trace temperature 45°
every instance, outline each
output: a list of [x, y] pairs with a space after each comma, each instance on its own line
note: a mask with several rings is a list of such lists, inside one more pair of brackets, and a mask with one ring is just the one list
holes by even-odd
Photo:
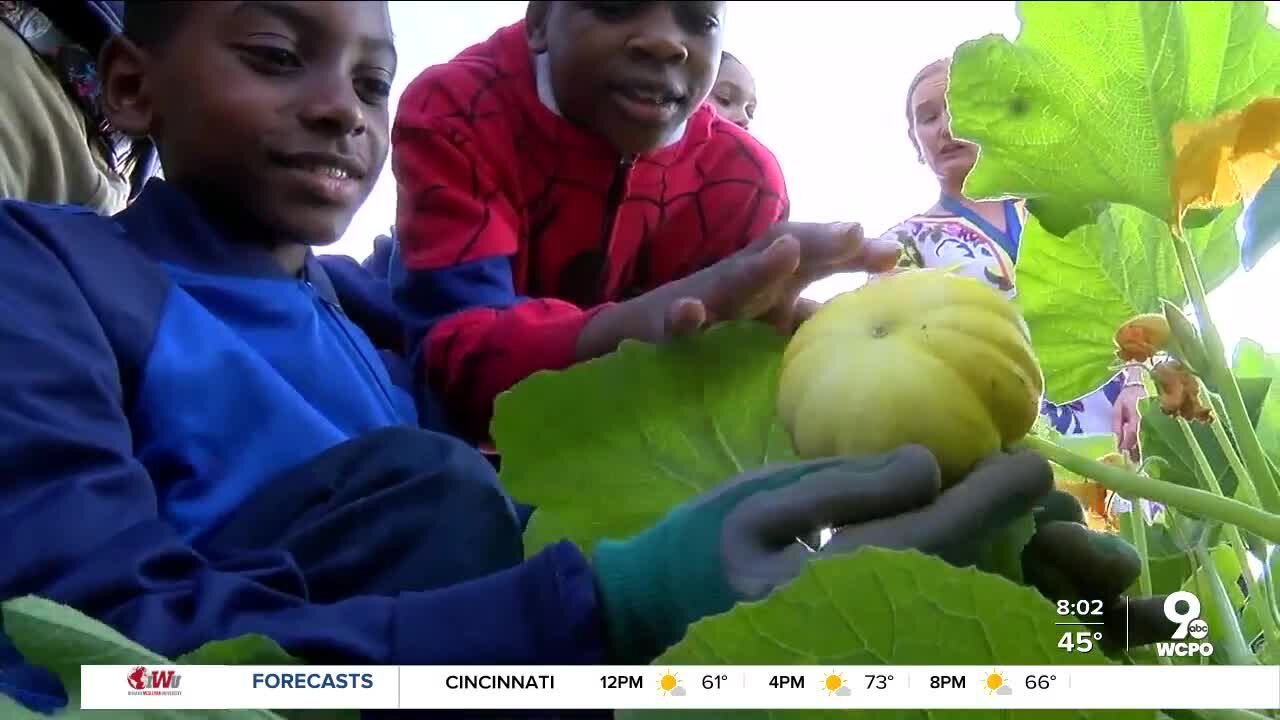
[[1102, 633], [1097, 631], [1068, 631], [1063, 633], [1056, 646], [1069, 652], [1084, 653], [1090, 653], [1097, 643], [1102, 640]]

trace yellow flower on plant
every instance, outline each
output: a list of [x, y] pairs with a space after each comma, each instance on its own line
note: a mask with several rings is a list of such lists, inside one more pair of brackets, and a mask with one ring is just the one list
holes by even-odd
[[1244, 110], [1227, 112], [1206, 121], [1175, 123], [1171, 133], [1176, 157], [1172, 183], [1174, 214], [1171, 224], [1177, 232], [1186, 211], [1193, 208], [1219, 208], [1233, 205], [1243, 197], [1255, 194], [1280, 164], [1280, 96], [1255, 99]]

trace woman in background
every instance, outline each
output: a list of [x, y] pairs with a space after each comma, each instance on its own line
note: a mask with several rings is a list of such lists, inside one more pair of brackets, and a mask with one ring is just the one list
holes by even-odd
[[[904, 248], [900, 263], [904, 267], [930, 267], [953, 268], [956, 272], [982, 280], [1013, 297], [1015, 290], [1015, 271], [1021, 234], [1026, 216], [1025, 204], [1020, 200], [974, 201], [962, 195], [963, 182], [977, 160], [977, 146], [952, 138], [946, 96], [950, 60], [942, 59], [929, 64], [916, 75], [909, 88], [906, 111], [910, 138], [921, 162], [932, 170], [939, 184], [939, 200], [933, 206], [895, 226], [884, 235], [897, 240]], [[1131, 455], [1136, 452], [1138, 425], [1137, 403], [1145, 394], [1139, 370], [1121, 372], [1092, 394], [1061, 406], [1044, 401], [1040, 413], [1062, 434], [1115, 433], [1119, 449]]]

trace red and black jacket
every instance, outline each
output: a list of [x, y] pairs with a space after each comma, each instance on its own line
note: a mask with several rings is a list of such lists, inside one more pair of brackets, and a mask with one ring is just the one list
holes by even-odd
[[573, 365], [577, 335], [591, 315], [606, 304], [624, 300], [697, 271], [733, 253], [788, 215], [788, 199], [782, 173], [774, 156], [755, 139], [704, 104], [690, 117], [681, 140], [649, 155], [625, 159], [607, 143], [563, 119], [540, 100], [523, 21], [502, 29], [445, 64], [429, 68], [412, 82], [400, 100], [392, 135], [392, 162], [398, 188], [396, 228], [400, 248], [390, 273], [396, 300], [410, 333], [415, 363], [461, 433], [474, 440], [485, 440], [494, 397], [534, 372]]

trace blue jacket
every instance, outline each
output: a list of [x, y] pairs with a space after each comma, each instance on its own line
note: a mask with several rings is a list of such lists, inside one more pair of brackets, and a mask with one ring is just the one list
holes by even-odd
[[256, 632], [272, 637], [295, 654], [355, 664], [567, 664], [603, 662], [604, 643], [592, 572], [582, 555], [568, 542], [556, 545], [515, 568], [445, 590], [353, 598], [333, 604], [309, 604], [295, 565], [285, 553], [261, 553], [216, 564], [193, 548], [266, 479], [367, 430], [417, 422], [409, 395], [391, 381], [372, 344], [344, 315], [321, 268], [312, 257], [303, 280], [285, 275], [266, 251], [225, 238], [175, 187], [153, 179], [136, 202], [116, 217], [100, 217], [82, 209], [0, 202], [0, 466], [0, 599], [34, 593], [75, 607], [161, 654], [173, 657], [212, 640]]

